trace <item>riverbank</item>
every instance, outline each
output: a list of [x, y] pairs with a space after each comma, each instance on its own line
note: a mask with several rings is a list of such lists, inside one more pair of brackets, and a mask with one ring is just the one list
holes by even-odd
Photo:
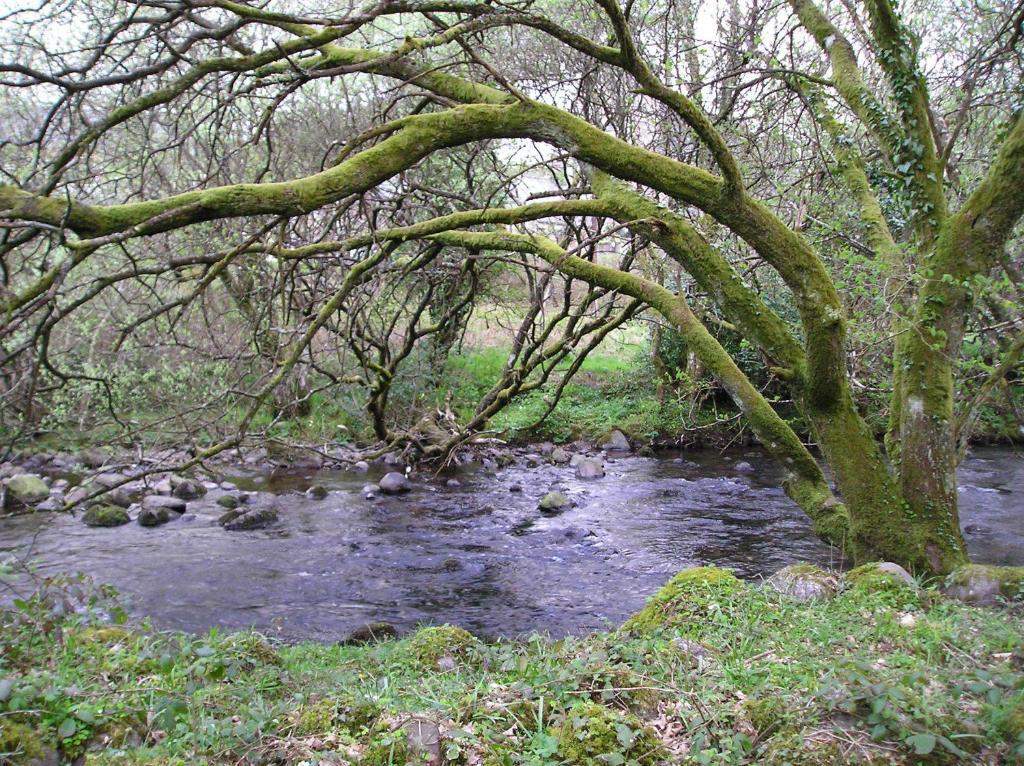
[[451, 764], [647, 764], [1024, 763], [1024, 619], [1019, 607], [973, 607], [873, 570], [839, 580], [827, 575], [811, 576], [825, 597], [809, 601], [737, 580], [722, 569], [695, 569], [679, 574], [619, 630], [554, 642], [538, 637], [487, 644], [456, 628], [427, 628], [398, 639], [363, 645], [277, 644], [252, 632], [183, 634], [109, 623], [120, 615], [107, 594], [83, 584], [51, 583], [42, 597], [27, 600], [2, 617], [0, 676], [0, 752], [13, 764], [72, 762], [96, 765], [414, 763], [419, 756]]

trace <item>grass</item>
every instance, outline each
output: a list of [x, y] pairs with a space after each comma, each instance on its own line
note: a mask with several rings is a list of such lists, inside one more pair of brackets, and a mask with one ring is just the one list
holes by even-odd
[[[438, 725], [445, 762], [455, 764], [813, 764], [1024, 763], [1024, 619], [1019, 611], [966, 606], [930, 591], [849, 587], [833, 599], [801, 604], [766, 589], [732, 581], [715, 570], [696, 570], [668, 584], [649, 608], [620, 631], [554, 641], [538, 636], [486, 645], [460, 631], [427, 629], [405, 638], [369, 646], [277, 645], [252, 632], [191, 635], [112, 625], [97, 618], [111, 612], [109, 594], [81, 583], [51, 582], [43, 594], [2, 615], [0, 694], [0, 763], [29, 763], [15, 753], [59, 749], [68, 761], [85, 753], [87, 765], [416, 763], [407, 746], [410, 721]], [[67, 602], [69, 593], [88, 606], [71, 619], [55, 613], [54, 604]]]

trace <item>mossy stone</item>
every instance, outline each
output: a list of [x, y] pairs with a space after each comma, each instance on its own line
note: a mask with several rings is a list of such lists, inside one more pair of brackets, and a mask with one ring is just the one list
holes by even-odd
[[634, 716], [621, 714], [599, 704], [591, 702], [584, 702], [568, 710], [564, 719], [551, 733], [557, 737], [558, 747], [557, 753], [563, 762], [585, 766], [604, 766], [607, 762], [602, 756], [615, 753], [622, 755], [627, 760], [642, 764], [652, 764], [661, 763], [666, 753], [652, 731], [646, 727]]
[[419, 629], [410, 640], [410, 649], [417, 662], [425, 668], [438, 669], [441, 660], [447, 658], [460, 663], [469, 660], [478, 646], [478, 641], [467, 631], [456, 626], [445, 625]]
[[643, 608], [624, 623], [623, 630], [644, 635], [668, 627], [673, 627], [705, 614], [712, 603], [717, 603], [747, 589], [746, 585], [728, 570], [715, 567], [698, 567], [681, 571], [671, 579], [649, 599]]
[[836, 594], [838, 582], [836, 577], [830, 573], [816, 566], [808, 564], [794, 564], [785, 567], [774, 574], [766, 581], [767, 585], [781, 594], [799, 601], [807, 601], [829, 598]]
[[968, 603], [990, 605], [998, 603], [1002, 600], [1011, 601], [1024, 601], [1024, 567], [998, 566], [971, 564], [958, 569], [949, 575], [943, 587], [943, 592], [948, 596]]
[[906, 570], [899, 566], [888, 562], [870, 562], [857, 567], [846, 574], [844, 580], [848, 593], [854, 597], [869, 595], [879, 597], [893, 606], [901, 608], [920, 604], [922, 599], [920, 589]]
[[113, 505], [96, 505], [87, 509], [83, 516], [83, 522], [87, 525], [93, 527], [111, 527], [123, 525], [131, 522], [127, 512], [123, 508]]

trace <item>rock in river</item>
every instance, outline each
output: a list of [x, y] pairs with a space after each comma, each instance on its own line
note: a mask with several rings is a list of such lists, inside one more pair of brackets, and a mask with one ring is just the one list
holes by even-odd
[[187, 503], [182, 499], [175, 497], [170, 497], [159, 495], [150, 495], [142, 499], [142, 510], [152, 510], [163, 509], [169, 512], [180, 513], [184, 513], [187, 507]]
[[562, 464], [569, 463], [571, 457], [565, 449], [559, 446], [554, 448], [551, 452], [550, 457], [552, 461], [557, 464]]
[[206, 488], [198, 482], [190, 479], [177, 479], [172, 476], [171, 481], [173, 489], [172, 494], [177, 498], [185, 500], [191, 500], [200, 498], [207, 492]]
[[378, 485], [381, 491], [387, 494], [392, 495], [399, 494], [411, 491], [412, 487], [411, 482], [404, 474], [396, 472], [389, 472], [383, 476]]
[[539, 503], [538, 508], [545, 513], [558, 513], [570, 507], [571, 502], [567, 496], [561, 492], [554, 491], [546, 494]]
[[279, 519], [276, 509], [268, 508], [258, 508], [244, 511], [240, 509], [231, 510], [222, 515], [217, 522], [228, 531], [241, 531], [261, 529], [271, 525]]
[[127, 512], [122, 508], [115, 505], [96, 505], [91, 507], [84, 513], [83, 518], [84, 523], [88, 526], [95, 527], [109, 527], [118, 526], [129, 523], [130, 519]]
[[144, 507], [140, 512], [137, 518], [138, 523], [142, 526], [147, 527], [153, 527], [162, 525], [170, 521], [171, 517], [171, 512], [165, 507], [154, 507], [146, 508]]
[[23, 473], [11, 477], [6, 483], [5, 507], [16, 508], [34, 505], [41, 502], [49, 497], [49, 487], [38, 475]]
[[581, 479], [591, 479], [600, 478], [605, 475], [604, 465], [603, 461], [598, 458], [587, 458], [580, 461], [576, 466], [576, 476]]
[[612, 431], [607, 442], [602, 445], [602, 449], [610, 451], [629, 452], [631, 448], [629, 441], [622, 431], [616, 429]]

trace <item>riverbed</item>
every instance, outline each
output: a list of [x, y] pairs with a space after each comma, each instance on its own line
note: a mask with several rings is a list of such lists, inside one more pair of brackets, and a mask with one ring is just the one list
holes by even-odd
[[[841, 567], [839, 552], [814, 536], [809, 520], [780, 490], [780, 469], [760, 451], [689, 452], [652, 458], [625, 455], [606, 464], [606, 477], [583, 482], [569, 466], [510, 467], [493, 472], [477, 467], [439, 476], [414, 476], [414, 490], [407, 495], [366, 499], [360, 489], [382, 473], [226, 471], [224, 476], [279, 508], [280, 522], [266, 530], [230, 533], [217, 525], [219, 489], [189, 504], [187, 516], [160, 527], [91, 528], [70, 515], [41, 513], [0, 519], [0, 555], [35, 559], [41, 575], [80, 571], [118, 588], [133, 616], [148, 618], [157, 628], [197, 631], [251, 627], [288, 640], [338, 641], [356, 626], [371, 621], [388, 621], [404, 631], [426, 623], [453, 623], [486, 637], [517, 636], [536, 631], [557, 636], [616, 626], [678, 569], [706, 564], [728, 567], [744, 578], [761, 578], [794, 561]], [[972, 558], [982, 563], [1024, 565], [1024, 453], [1003, 447], [974, 449], [960, 470], [961, 519]], [[576, 505], [555, 517], [539, 514], [536, 503], [551, 487], [562, 487]], [[301, 494], [312, 483], [330, 490], [322, 501]]]

